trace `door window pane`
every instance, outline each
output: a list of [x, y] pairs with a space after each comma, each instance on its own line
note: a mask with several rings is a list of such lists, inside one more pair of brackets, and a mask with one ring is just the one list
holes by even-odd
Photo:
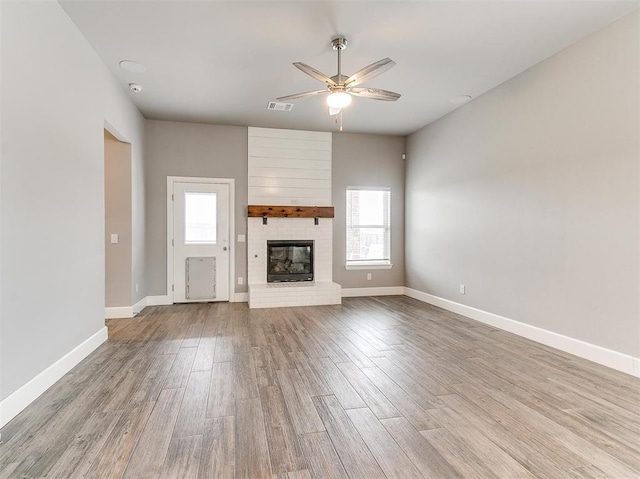
[[185, 244], [215, 244], [217, 241], [217, 208], [217, 193], [192, 192], [185, 192]]

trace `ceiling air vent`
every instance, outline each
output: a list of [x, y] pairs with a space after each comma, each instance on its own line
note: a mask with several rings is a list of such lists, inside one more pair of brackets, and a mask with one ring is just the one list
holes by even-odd
[[267, 110], [278, 111], [291, 111], [293, 107], [293, 104], [289, 103], [279, 102], [270, 101], [272, 102], [268, 102]]

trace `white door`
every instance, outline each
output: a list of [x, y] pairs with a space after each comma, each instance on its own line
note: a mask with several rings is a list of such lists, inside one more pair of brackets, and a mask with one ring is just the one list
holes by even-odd
[[205, 183], [173, 182], [173, 295], [175, 303], [211, 301], [229, 301], [229, 263], [230, 259], [229, 238], [229, 185], [220, 183]]

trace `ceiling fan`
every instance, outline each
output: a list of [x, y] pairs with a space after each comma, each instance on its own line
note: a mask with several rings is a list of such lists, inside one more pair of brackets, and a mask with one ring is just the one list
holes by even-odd
[[278, 101], [285, 101], [324, 94], [328, 93], [327, 100], [330, 115], [335, 115], [341, 113], [342, 109], [351, 104], [353, 96], [386, 101], [397, 101], [401, 95], [395, 92], [374, 88], [361, 87], [357, 86], [377, 76], [395, 66], [395, 62], [388, 58], [383, 59], [365, 67], [348, 77], [342, 74], [341, 67], [341, 52], [347, 47], [347, 40], [342, 36], [337, 36], [330, 41], [333, 49], [337, 51], [337, 74], [329, 77], [312, 67], [300, 62], [292, 63], [295, 67], [310, 76], [322, 82], [326, 85], [325, 89], [318, 90], [289, 95], [277, 98]]

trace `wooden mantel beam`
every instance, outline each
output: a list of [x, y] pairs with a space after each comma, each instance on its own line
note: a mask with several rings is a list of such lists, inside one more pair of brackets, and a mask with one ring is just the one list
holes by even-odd
[[262, 205], [248, 205], [248, 217], [269, 217], [292, 218], [334, 218], [334, 207], [312, 206], [284, 206]]

